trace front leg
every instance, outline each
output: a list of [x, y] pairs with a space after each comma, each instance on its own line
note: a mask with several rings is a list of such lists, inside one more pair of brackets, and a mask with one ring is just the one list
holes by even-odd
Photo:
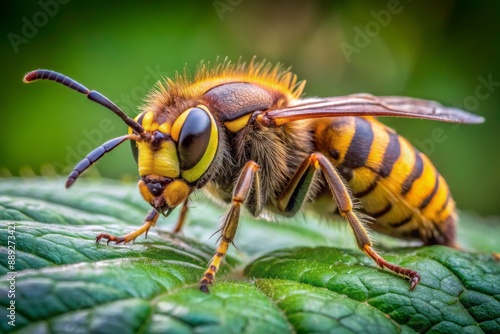
[[[199, 283], [200, 290], [204, 292], [209, 292], [208, 285], [213, 285], [214, 277], [220, 266], [221, 262], [225, 255], [229, 246], [233, 241], [237, 230], [241, 208], [241, 207], [246, 201], [252, 189], [253, 188], [259, 188], [259, 179], [258, 175], [259, 165], [253, 161], [249, 161], [244, 166], [240, 174], [233, 191], [232, 202], [230, 210], [225, 219], [221, 229], [220, 243], [214, 256], [211, 260], [208, 267]], [[261, 204], [259, 200], [257, 204], [259, 211]], [[255, 189], [256, 193], [260, 193], [260, 189]]]
[[340, 213], [349, 223], [354, 233], [358, 247], [373, 259], [380, 267], [385, 268], [409, 278], [410, 280], [410, 290], [413, 290], [420, 281], [420, 273], [391, 263], [382, 258], [373, 248], [371, 239], [364, 225], [363, 220], [353, 211], [353, 204], [350, 193], [336, 169], [328, 159], [322, 153], [313, 153], [303, 161], [278, 200], [278, 209], [286, 215], [291, 216], [295, 214], [303, 205], [317, 169], [321, 171], [336, 201]]
[[104, 233], [99, 234], [96, 238], [96, 243], [99, 243], [101, 239], [107, 240], [107, 243], [111, 242], [115, 242], [117, 244], [130, 242], [135, 240], [136, 238], [145, 233], [147, 239], [147, 234], [150, 228], [156, 225], [157, 220], [160, 214], [154, 209], [152, 209], [145, 218], [145, 222], [143, 226], [136, 230], [124, 236], [119, 237], [111, 235]]
[[185, 221], [189, 207], [189, 198], [186, 198], [186, 199], [183, 203], [179, 217], [173, 231], [172, 232], [173, 234], [177, 234], [182, 231]]

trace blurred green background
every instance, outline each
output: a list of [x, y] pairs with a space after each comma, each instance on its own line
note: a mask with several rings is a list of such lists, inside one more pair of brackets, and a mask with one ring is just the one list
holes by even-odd
[[[185, 66], [193, 73], [200, 60], [215, 61], [216, 56], [249, 59], [253, 56], [287, 64], [307, 83], [305, 91], [308, 96], [331, 96], [362, 92], [384, 95], [404, 95], [436, 100], [446, 105], [461, 106], [485, 117], [487, 122], [481, 125], [457, 125], [421, 120], [383, 119], [430, 157], [449, 183], [459, 208], [487, 215], [499, 215], [500, 181], [500, 130], [500, 2], [488, 1], [324, 1], [277, 1], [221, 0], [203, 2], [123, 1], [119, 2], [50, 0], [16, 2], [9, 0], [0, 4], [2, 37], [0, 58], [4, 73], [1, 92], [3, 141], [0, 147], [0, 172], [2, 176], [57, 173], [66, 172], [95, 146], [126, 131], [124, 124], [107, 110], [89, 101], [82, 95], [54, 83], [44, 82], [26, 85], [20, 80], [27, 71], [38, 68], [52, 69], [70, 76], [92, 89], [98, 90], [120, 105], [128, 114], [134, 115], [147, 91], [160, 76], [170, 76]], [[137, 172], [128, 145], [123, 145], [100, 161], [90, 174], [97, 173], [110, 178], [136, 180]]]

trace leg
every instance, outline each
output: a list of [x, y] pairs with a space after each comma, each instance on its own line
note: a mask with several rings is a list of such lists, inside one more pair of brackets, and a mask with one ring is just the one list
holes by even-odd
[[340, 213], [349, 223], [354, 233], [358, 247], [373, 259], [380, 267], [385, 268], [409, 278], [410, 280], [410, 290], [413, 290], [420, 281], [420, 276], [418, 272], [390, 263], [384, 259], [373, 249], [371, 240], [362, 220], [353, 212], [353, 203], [348, 190], [332, 163], [322, 153], [313, 153], [302, 163], [290, 181], [290, 183], [278, 200], [278, 208], [287, 215], [293, 215], [299, 210], [306, 198], [306, 196], [316, 171], [320, 169], [336, 201]]
[[187, 198], [183, 203], [183, 204], [180, 215], [173, 231], [174, 235], [175, 234], [179, 233], [182, 229], [184, 224], [188, 209], [189, 209], [188, 204], [189, 198]]
[[199, 283], [200, 290], [204, 292], [208, 292], [208, 285], [210, 285], [214, 282], [214, 277], [220, 266], [222, 260], [226, 253], [229, 246], [233, 241], [237, 229], [241, 207], [245, 202], [253, 187], [253, 186], [258, 185], [258, 174], [257, 174], [259, 167], [255, 162], [249, 161], [244, 166], [237, 181], [233, 191], [232, 204], [230, 210], [225, 219], [221, 229], [220, 243], [214, 256], [210, 262], [209, 267], [205, 272]]
[[115, 242], [117, 244], [130, 242], [135, 240], [139, 236], [145, 233], [146, 239], [148, 231], [151, 227], [156, 225], [157, 220], [159, 216], [158, 212], [154, 209], [152, 209], [145, 218], [145, 222], [143, 226], [136, 230], [124, 236], [118, 237], [103, 233], [99, 234], [96, 238], [96, 243], [99, 243], [101, 239], [107, 240], [107, 243], [111, 242]]

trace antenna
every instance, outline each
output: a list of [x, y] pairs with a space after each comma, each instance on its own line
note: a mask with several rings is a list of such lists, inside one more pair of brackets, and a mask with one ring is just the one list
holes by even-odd
[[150, 138], [149, 133], [145, 132], [143, 127], [137, 122], [125, 114], [119, 107], [106, 97], [97, 91], [91, 90], [74, 80], [60, 73], [49, 70], [42, 69], [28, 72], [22, 80], [27, 83], [39, 80], [49, 80], [57, 82], [87, 96], [91, 100], [105, 107], [110, 110], [118, 116], [130, 127], [134, 130], [136, 134], [126, 135], [112, 139], [98, 147], [91, 152], [75, 166], [73, 170], [68, 177], [66, 183], [66, 188], [69, 188], [83, 172], [104, 155], [118, 146], [126, 140], [133, 140], [137, 141], [143, 139], [147, 140]]
[[105, 107], [110, 110], [118, 116], [130, 127], [138, 134], [141, 135], [144, 133], [144, 128], [138, 123], [124, 113], [119, 107], [106, 97], [97, 91], [92, 90], [92, 91], [76, 81], [60, 73], [54, 71], [43, 69], [39, 69], [30, 72], [26, 74], [23, 80], [24, 82], [28, 83], [39, 80], [52, 80], [86, 95], [91, 100]]

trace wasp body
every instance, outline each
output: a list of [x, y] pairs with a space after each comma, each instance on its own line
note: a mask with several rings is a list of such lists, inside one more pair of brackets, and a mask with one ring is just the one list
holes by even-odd
[[371, 117], [337, 117], [321, 123], [315, 126], [316, 150], [328, 156], [347, 182], [353, 196], [359, 200], [364, 213], [375, 219], [369, 228], [385, 234], [404, 239], [420, 239], [425, 245], [436, 244], [454, 246], [455, 238], [455, 224], [456, 220], [455, 207], [445, 180], [436, 170], [428, 158], [416, 149], [405, 139], [386, 126]]
[[94, 150], [76, 166], [68, 178], [66, 186], [70, 187], [83, 171], [105, 154], [126, 140], [130, 140], [140, 175], [139, 191], [152, 208], [141, 228], [122, 237], [102, 234], [95, 238], [119, 243], [132, 241], [155, 225], [160, 213], [166, 216], [182, 203], [182, 211], [174, 231], [181, 231], [188, 209], [188, 198], [195, 190], [205, 188], [214, 198], [228, 203], [230, 207], [222, 226], [219, 246], [200, 282], [200, 290], [207, 291], [236, 232], [242, 207], [246, 207], [252, 215], [259, 216], [264, 210], [285, 216], [293, 216], [310, 203], [311, 208], [329, 217], [336, 213], [344, 217], [353, 230], [359, 248], [375, 260], [377, 264], [410, 279], [410, 290], [421, 280], [417, 272], [388, 262], [373, 249], [367, 223], [371, 221], [370, 228], [400, 238], [421, 240], [425, 245], [438, 244], [454, 246], [456, 217], [454, 203], [444, 179], [435, 169], [428, 158], [392, 130], [378, 121], [375, 116], [411, 117], [463, 123], [481, 123], [483, 118], [457, 109], [444, 107], [435, 102], [402, 97], [375, 97], [365, 93], [333, 98], [300, 99], [305, 82], [297, 83], [297, 77], [289, 71], [265, 62], [224, 63], [212, 68], [202, 65], [192, 81], [181, 75], [166, 80], [150, 93], [141, 113], [133, 120], [102, 95], [61, 74], [46, 70], [39, 70], [28, 73], [25, 78], [26, 82], [42, 79], [54, 80], [78, 91], [117, 114], [129, 127], [129, 134], [113, 139]]

